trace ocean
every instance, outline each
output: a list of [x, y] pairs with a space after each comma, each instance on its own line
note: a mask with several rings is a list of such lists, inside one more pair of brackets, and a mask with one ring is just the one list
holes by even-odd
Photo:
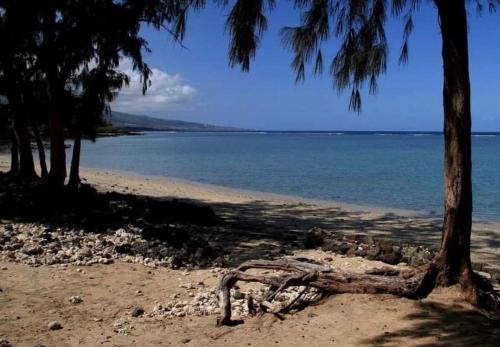
[[[338, 132], [262, 132], [218, 133], [148, 132], [141, 136], [129, 136], [100, 138], [94, 143], [85, 140], [82, 151], [82, 167], [128, 171], [143, 175], [171, 177], [234, 188], [289, 195], [314, 199], [340, 201], [360, 205], [413, 210], [438, 216], [442, 214], [443, 202], [443, 137], [440, 133]], [[475, 220], [500, 221], [500, 134], [478, 134], [473, 136], [473, 162], [474, 216]]]

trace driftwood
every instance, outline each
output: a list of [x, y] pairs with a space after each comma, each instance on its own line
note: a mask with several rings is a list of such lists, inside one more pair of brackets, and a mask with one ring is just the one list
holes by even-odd
[[[432, 290], [434, 286], [435, 274], [430, 267], [422, 267], [414, 270], [400, 271], [389, 267], [375, 269], [362, 273], [351, 273], [338, 269], [316, 264], [299, 259], [283, 259], [272, 261], [258, 260], [245, 262], [236, 269], [224, 275], [220, 281], [218, 291], [221, 314], [218, 320], [218, 325], [232, 325], [231, 314], [230, 289], [239, 281], [261, 283], [272, 287], [264, 301], [264, 306], [271, 308], [271, 303], [276, 296], [288, 287], [303, 286], [307, 289], [285, 306], [288, 308], [297, 301], [308, 288], [315, 288], [321, 293], [329, 294], [344, 293], [380, 293], [393, 294], [398, 296], [416, 299], [426, 297]], [[271, 270], [282, 271], [277, 275], [268, 275], [250, 274], [245, 271], [250, 269]]]

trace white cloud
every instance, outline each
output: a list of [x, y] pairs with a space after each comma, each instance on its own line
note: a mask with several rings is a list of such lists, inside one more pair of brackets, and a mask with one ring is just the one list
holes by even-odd
[[142, 84], [140, 75], [132, 70], [130, 62], [125, 62], [120, 65], [120, 70], [126, 73], [130, 79], [130, 83], [128, 87], [124, 87], [119, 93], [116, 99], [112, 102], [111, 106], [113, 110], [131, 113], [154, 114], [162, 114], [169, 111], [178, 110], [188, 106], [190, 102], [197, 93], [196, 89], [185, 83], [179, 74], [171, 75], [161, 70], [153, 68], [152, 70], [151, 83], [145, 95], [142, 94]]

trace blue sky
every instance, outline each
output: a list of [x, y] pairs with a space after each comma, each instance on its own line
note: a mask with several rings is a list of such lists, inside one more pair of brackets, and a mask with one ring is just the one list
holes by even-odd
[[[402, 35], [402, 23], [398, 20], [390, 20], [386, 29], [390, 44], [390, 58], [387, 74], [379, 78], [379, 92], [374, 96], [363, 93], [363, 109], [361, 115], [348, 111], [348, 92], [340, 95], [332, 89], [328, 74], [318, 77], [308, 75], [304, 83], [294, 84], [295, 75], [289, 67], [292, 56], [281, 44], [278, 32], [284, 26], [298, 25], [298, 14], [288, 1], [278, 1], [278, 6], [269, 17], [269, 28], [262, 41], [249, 73], [242, 72], [239, 68], [230, 69], [227, 58], [228, 36], [224, 31], [224, 21], [229, 10], [211, 6], [200, 12], [190, 14], [184, 48], [173, 43], [166, 33], [142, 28], [153, 52], [146, 55], [147, 62], [156, 69], [151, 93], [144, 98], [134, 86], [124, 92], [113, 106], [117, 110], [161, 117], [256, 129], [307, 130], [425, 130], [440, 131], [442, 127], [442, 70], [440, 36], [436, 11], [430, 3], [426, 1], [414, 19], [415, 27], [410, 43], [410, 59], [408, 65], [398, 66], [397, 61]], [[500, 131], [500, 47], [498, 40], [500, 36], [500, 14], [485, 13], [481, 16], [471, 9], [469, 13], [469, 35], [473, 112], [473, 129], [477, 131]], [[337, 43], [333, 41], [326, 45], [324, 58], [332, 57]]]

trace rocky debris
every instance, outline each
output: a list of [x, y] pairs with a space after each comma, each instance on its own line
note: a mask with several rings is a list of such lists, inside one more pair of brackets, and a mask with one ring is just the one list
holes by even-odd
[[181, 340], [182, 345], [183, 344], [186, 344], [190, 342], [192, 340], [188, 338], [185, 338]]
[[6, 338], [0, 337], [0, 347], [11, 347], [13, 346]]
[[139, 317], [143, 316], [145, 312], [144, 309], [140, 308], [141, 307], [137, 307], [133, 309], [131, 313], [131, 316], [136, 318]]
[[121, 260], [130, 263], [138, 263], [151, 267], [164, 267], [177, 268], [189, 266], [222, 266], [225, 261], [222, 250], [218, 247], [211, 245], [209, 241], [188, 232], [176, 225], [159, 225], [149, 229], [139, 228], [131, 225], [102, 233], [89, 233], [82, 229], [62, 228], [55, 228], [50, 225], [30, 223], [14, 223], [0, 226], [0, 260], [29, 264], [33, 266], [48, 265], [66, 265], [86, 266], [97, 264], [110, 264], [117, 260]]
[[56, 321], [53, 321], [49, 323], [47, 327], [48, 327], [49, 330], [59, 330], [63, 328], [62, 324], [60, 322]]
[[308, 248], [314, 248], [319, 247], [325, 251], [329, 251], [348, 256], [358, 256], [366, 258], [370, 260], [378, 260], [393, 265], [404, 263], [411, 266], [418, 266], [427, 263], [434, 255], [436, 250], [418, 246], [379, 239], [370, 235], [358, 234], [345, 234], [337, 232], [329, 231], [319, 228], [314, 228], [308, 231], [304, 244]]
[[[189, 316], [199, 316], [216, 315], [220, 313], [216, 288], [203, 287], [199, 287], [196, 293], [188, 292], [188, 296], [193, 297], [189, 300], [185, 300], [178, 294], [172, 296], [172, 300], [165, 303], [156, 303], [148, 315], [150, 317], [173, 318]], [[305, 287], [291, 287], [285, 290], [276, 297], [272, 304], [264, 300], [265, 296], [270, 288], [258, 285], [258, 288], [252, 288], [244, 292], [237, 289], [231, 289], [232, 315], [234, 319], [238, 319], [261, 312], [264, 310], [269, 311], [277, 312], [286, 306], [305, 291]], [[316, 291], [311, 289], [301, 298], [306, 301], [312, 301]]]
[[80, 296], [72, 296], [69, 298], [69, 302], [72, 304], [78, 304], [82, 302], [83, 301]]
[[130, 318], [123, 318], [116, 320], [113, 324], [113, 331], [116, 333], [124, 335], [129, 335], [130, 333], [134, 328], [131, 323]]

